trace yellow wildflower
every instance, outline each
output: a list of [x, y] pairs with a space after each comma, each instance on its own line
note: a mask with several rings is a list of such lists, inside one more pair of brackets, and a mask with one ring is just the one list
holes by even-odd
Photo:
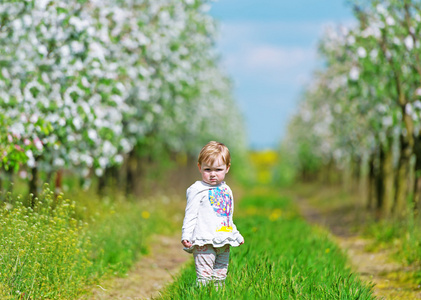
[[143, 219], [147, 219], [150, 218], [150, 213], [147, 211], [142, 211], [141, 216]]

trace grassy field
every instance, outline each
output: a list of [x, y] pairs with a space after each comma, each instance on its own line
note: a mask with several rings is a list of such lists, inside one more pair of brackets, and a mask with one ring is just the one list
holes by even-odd
[[329, 238], [327, 233], [319, 229], [310, 227], [297, 213], [289, 198], [281, 196], [273, 191], [256, 190], [249, 195], [243, 198], [237, 206], [235, 220], [237, 226], [245, 238], [245, 244], [238, 248], [233, 248], [231, 252], [229, 271], [225, 287], [217, 291], [213, 286], [201, 287], [196, 287], [194, 265], [193, 263], [182, 272], [175, 282], [162, 292], [162, 299], [339, 299], [373, 299], [371, 287], [364, 284], [346, 266], [346, 258], [337, 247]]
[[[1, 226], [0, 235], [0, 299], [76, 299], [87, 290], [105, 277], [124, 275], [143, 253], [148, 253], [148, 238], [154, 233], [171, 235], [180, 231], [185, 202], [181, 196], [175, 199], [157, 195], [141, 199], [126, 198], [115, 192], [101, 198], [90, 190], [69, 193], [70, 200], [63, 196], [57, 197], [47, 186], [37, 199], [25, 199], [10, 195], [0, 207]], [[317, 227], [312, 227], [301, 218], [292, 202], [293, 194], [285, 192], [281, 194], [272, 188], [255, 188], [246, 195], [239, 189], [239, 194], [243, 195], [236, 204], [235, 222], [247, 241], [242, 247], [232, 249], [229, 272], [225, 287], [217, 291], [212, 286], [201, 288], [196, 287], [194, 265], [190, 264], [170, 286], [162, 292], [162, 299], [373, 299], [371, 287], [364, 284], [347, 267], [346, 257], [332, 241], [327, 232]], [[319, 195], [326, 204], [339, 196], [334, 192]]]

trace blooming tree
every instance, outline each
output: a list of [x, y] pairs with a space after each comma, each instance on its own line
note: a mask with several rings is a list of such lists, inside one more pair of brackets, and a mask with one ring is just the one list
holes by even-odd
[[[196, 152], [199, 140], [194, 141], [199, 135], [210, 136], [221, 139], [226, 136], [241, 136], [241, 119], [230, 109], [234, 106], [227, 78], [220, 72], [213, 48], [215, 28], [214, 22], [206, 13], [207, 1], [137, 0], [126, 1], [110, 0], [103, 1], [91, 0], [51, 0], [19, 2], [6, 0], [0, 4], [0, 48], [2, 52], [0, 80], [0, 113], [2, 124], [2, 167], [18, 169], [21, 165], [32, 170], [32, 180], [36, 179], [38, 169], [50, 173], [66, 168], [78, 171], [83, 176], [88, 176], [92, 169], [97, 176], [102, 176], [108, 167], [122, 164], [126, 153], [152, 151], [158, 146], [173, 151]], [[204, 121], [211, 112], [213, 123]]]

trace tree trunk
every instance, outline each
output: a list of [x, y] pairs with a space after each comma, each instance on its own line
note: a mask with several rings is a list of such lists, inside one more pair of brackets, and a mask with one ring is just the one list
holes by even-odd
[[108, 167], [104, 170], [104, 174], [100, 177], [98, 179], [98, 195], [103, 196], [106, 194], [107, 188], [110, 189], [115, 186], [119, 184], [118, 168], [115, 166], [111, 166], [113, 167]]
[[[34, 200], [36, 196], [37, 198], [38, 192], [38, 169], [36, 165], [35, 167], [31, 169], [31, 172], [32, 176], [29, 182], [29, 193], [32, 194], [33, 194], [33, 198]], [[34, 204], [35, 203], [31, 203], [32, 208]]]
[[330, 159], [328, 163], [324, 166], [321, 167], [321, 172], [320, 170], [321, 177], [320, 175], [322, 183], [326, 185], [330, 185], [332, 184], [331, 180], [332, 166], [333, 163], [331, 159]]
[[382, 187], [384, 191], [383, 196], [381, 211], [382, 211], [382, 217], [385, 218], [389, 217], [392, 211], [394, 194], [393, 191], [394, 185], [394, 181], [393, 154], [390, 146], [389, 149], [381, 151], [381, 163], [380, 167], [382, 168], [383, 178]]
[[342, 186], [345, 191], [350, 191], [352, 186], [352, 179], [353, 169], [352, 171], [353, 165], [351, 160], [347, 160], [344, 164], [345, 166], [342, 172]]
[[106, 192], [107, 186], [109, 187], [110, 180], [109, 175], [109, 168], [105, 168], [104, 172], [103, 172], [102, 176], [98, 177], [98, 182], [97, 191], [98, 195], [102, 197], [102, 196], [106, 195]]
[[413, 185], [413, 209], [414, 215], [419, 215], [419, 210], [421, 203], [421, 170], [419, 170], [416, 172], [416, 176]]
[[361, 184], [361, 178], [363, 174], [362, 173], [363, 171], [362, 160], [360, 157], [356, 157], [356, 158], [351, 160], [352, 169], [351, 180], [351, 186], [352, 190], [358, 189], [359, 191], [360, 192], [361, 192], [361, 188], [360, 190]]
[[119, 173], [120, 168], [117, 166], [113, 166], [109, 168], [109, 174], [111, 183], [113, 186], [117, 186], [117, 187], [121, 186], [122, 180], [121, 182], [120, 171]]
[[395, 202], [393, 208], [393, 214], [397, 216], [404, 216], [407, 212], [407, 199], [409, 191], [408, 182], [408, 175], [410, 171], [410, 161], [412, 153], [412, 148], [405, 137], [401, 135], [400, 140], [400, 155], [395, 184], [396, 186], [395, 198]]
[[373, 153], [370, 157], [369, 162], [368, 182], [367, 197], [367, 209], [370, 211], [374, 209], [375, 208], [376, 186], [376, 182], [375, 161], [375, 156]]
[[383, 204], [384, 195], [383, 182], [384, 182], [383, 177], [383, 170], [382, 165], [384, 158], [384, 152], [380, 147], [380, 150], [378, 158], [378, 164], [375, 169], [375, 188], [376, 194], [375, 192], [376, 198], [375, 215], [376, 219], [380, 219], [382, 210]]
[[418, 216], [418, 212], [421, 202], [420, 204], [421, 198], [421, 138], [419, 137], [414, 140], [414, 146], [415, 162], [414, 171], [413, 192], [413, 206], [414, 214]]
[[56, 195], [60, 194], [62, 191], [62, 185], [63, 169], [62, 171], [61, 169], [56, 172], [55, 183], [55, 191]]
[[[133, 190], [133, 194], [139, 197], [147, 195], [154, 191], [157, 187], [158, 182], [160, 177], [156, 172], [160, 172], [159, 167], [153, 159], [153, 155], [146, 153], [141, 156], [136, 157], [137, 162], [136, 163], [137, 166], [136, 171], [136, 183]], [[154, 177], [151, 181], [151, 172]]]
[[362, 161], [360, 157], [354, 157], [351, 161], [352, 170], [351, 177], [351, 186], [353, 190], [360, 187], [360, 183], [362, 172]]
[[135, 150], [133, 150], [129, 153], [127, 161], [126, 182], [126, 196], [133, 194], [134, 189], [136, 185], [136, 181], [137, 165], [138, 163]]
[[355, 182], [359, 182], [363, 171], [363, 160], [360, 158], [356, 158], [354, 161], [354, 167], [353, 169], [354, 173], [353, 177], [355, 181]]
[[358, 208], [362, 208], [363, 207], [368, 206], [369, 188], [369, 184], [370, 180], [369, 175], [369, 161], [368, 157], [364, 155], [361, 159], [358, 160], [359, 165], [357, 169], [358, 169], [359, 174], [356, 179], [356, 188], [358, 191], [359, 202], [358, 203]]

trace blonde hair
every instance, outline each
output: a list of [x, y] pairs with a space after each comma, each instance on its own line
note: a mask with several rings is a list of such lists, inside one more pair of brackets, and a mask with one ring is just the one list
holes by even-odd
[[198, 157], [198, 162], [201, 166], [203, 162], [209, 165], [213, 165], [220, 157], [226, 166], [229, 166], [231, 163], [231, 159], [229, 149], [222, 143], [214, 141], [211, 141], [205, 145], [201, 150]]

